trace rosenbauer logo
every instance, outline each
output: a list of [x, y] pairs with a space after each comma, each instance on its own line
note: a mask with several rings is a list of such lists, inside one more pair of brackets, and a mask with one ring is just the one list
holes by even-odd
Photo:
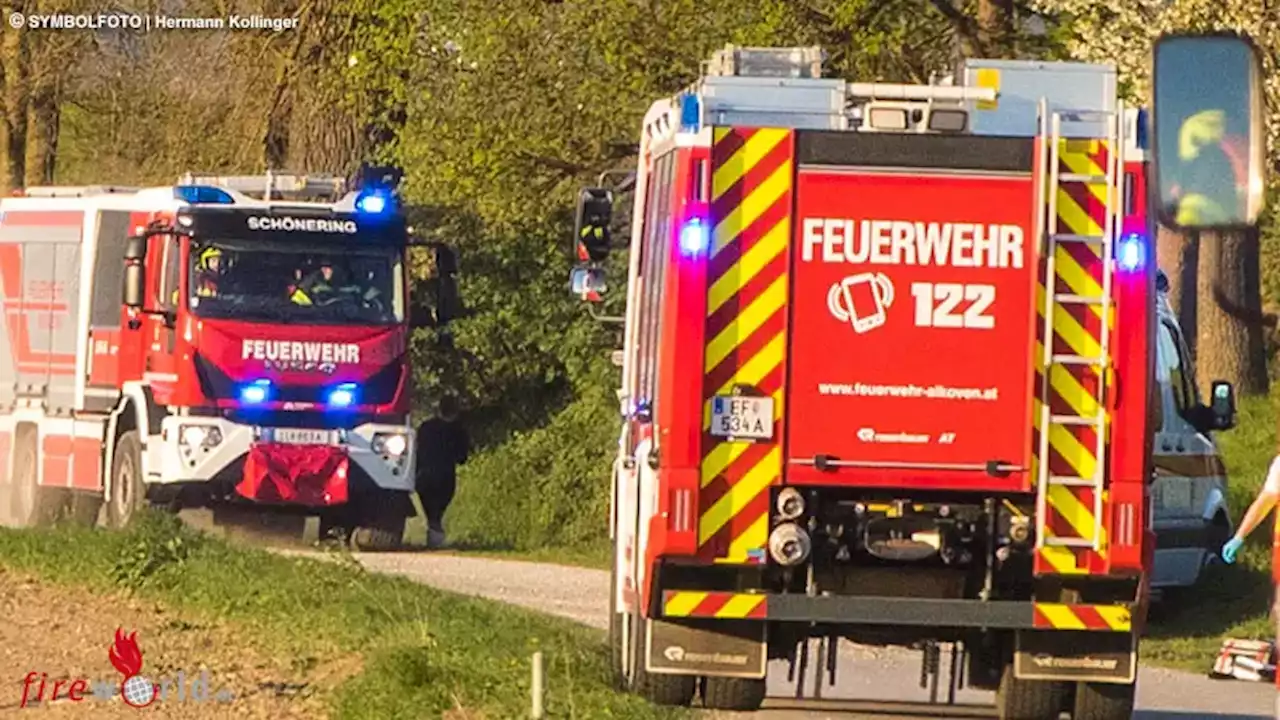
[[188, 683], [186, 671], [179, 671], [175, 678], [163, 675], [157, 683], [142, 674], [143, 656], [136, 639], [137, 631], [126, 635], [118, 627], [113, 643], [108, 650], [108, 659], [122, 677], [119, 681], [70, 678], [51, 679], [48, 673], [31, 671], [24, 677], [20, 708], [27, 708], [47, 702], [68, 701], [79, 703], [88, 700], [109, 701], [118, 696], [127, 706], [140, 709], [151, 706], [158, 700], [162, 703], [170, 701], [202, 703], [206, 702], [229, 703], [235, 696], [227, 689], [212, 690], [207, 670], [203, 670]]

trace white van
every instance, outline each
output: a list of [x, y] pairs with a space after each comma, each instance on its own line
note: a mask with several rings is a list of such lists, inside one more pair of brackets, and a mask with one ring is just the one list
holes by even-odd
[[[1168, 300], [1168, 278], [1159, 270], [1157, 280], [1157, 340], [1155, 413], [1160, 417], [1152, 447], [1155, 478], [1152, 489], [1151, 506], [1157, 542], [1152, 588], [1178, 588], [1196, 585], [1205, 565], [1218, 559], [1221, 547], [1233, 534], [1232, 516], [1227, 506], [1227, 484], [1225, 467], [1204, 418], [1207, 414], [1196, 385], [1195, 373], [1181, 328]], [[1215, 383], [1218, 400], [1234, 403], [1234, 394], [1226, 383]]]

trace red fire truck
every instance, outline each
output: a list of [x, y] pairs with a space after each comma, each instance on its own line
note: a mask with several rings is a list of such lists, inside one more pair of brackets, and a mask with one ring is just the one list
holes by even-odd
[[[621, 683], [659, 703], [688, 704], [699, 689], [705, 706], [752, 710], [763, 702], [768, 661], [788, 659], [799, 696], [815, 641], [815, 692], [834, 680], [839, 641], [920, 647], [936, 701], [942, 646], [951, 646], [950, 698], [961, 685], [996, 691], [1000, 718], [1114, 720], [1131, 716], [1154, 547], [1150, 514], [1157, 279], [1147, 197], [1175, 198], [1143, 156], [1147, 122], [1120, 106], [1113, 70], [1083, 64], [971, 61], [948, 86], [865, 84], [822, 78], [820, 48], [730, 48], [715, 55], [704, 77], [676, 98], [655, 103], [644, 120], [632, 218], [620, 397], [624, 419], [613, 481], [611, 530], [615, 545], [610, 638]], [[612, 191], [591, 187], [579, 199], [573, 293], [600, 302], [612, 211]], [[1235, 402], [1229, 383], [1214, 383], [1211, 405], [1186, 409], [1203, 432], [1232, 426]], [[1203, 45], [1176, 45], [1186, 66], [1157, 75], [1155, 112], [1175, 113], [1179, 80]], [[1176, 135], [1153, 148], [1177, 152]], [[1246, 187], [1252, 213], [1261, 201]]]
[[[392, 188], [385, 183], [347, 192], [342, 178], [276, 174], [263, 177], [186, 177], [168, 188], [33, 187], [0, 201], [0, 280], [5, 308], [0, 357], [0, 518], [18, 527], [48, 523], [63, 515], [94, 523], [104, 507], [107, 524], [124, 527], [145, 503], [170, 507], [238, 503], [320, 515], [322, 528], [346, 530], [360, 546], [376, 549], [399, 543], [411, 506], [414, 449], [409, 417], [411, 377], [406, 345], [411, 325], [449, 320], [411, 311], [406, 253], [411, 237]], [[440, 266], [450, 267], [451, 253], [438, 247]]]

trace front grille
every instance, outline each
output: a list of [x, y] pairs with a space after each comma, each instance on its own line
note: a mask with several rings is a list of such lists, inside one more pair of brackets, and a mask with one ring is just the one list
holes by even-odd
[[[359, 403], [380, 405], [392, 402], [405, 370], [402, 356], [359, 384]], [[210, 399], [236, 399], [243, 383], [235, 381], [198, 351], [194, 357], [196, 373], [203, 393]], [[336, 383], [328, 383], [321, 385], [287, 385], [273, 384], [273, 399], [283, 402], [322, 403], [327, 402], [327, 395]]]

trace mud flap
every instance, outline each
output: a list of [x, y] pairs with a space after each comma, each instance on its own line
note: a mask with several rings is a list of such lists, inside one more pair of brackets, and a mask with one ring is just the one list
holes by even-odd
[[654, 619], [647, 622], [646, 670], [652, 674], [675, 674], [760, 679], [765, 677], [767, 662], [767, 624], [762, 622], [738, 622], [730, 621], [708, 622], [691, 621], [682, 623]]
[[1137, 635], [1133, 633], [1052, 630], [1048, 631], [1017, 631], [1015, 639], [1014, 672], [1016, 678], [1026, 680], [1074, 681], [1119, 684], [1131, 684], [1136, 681], [1137, 667]]

